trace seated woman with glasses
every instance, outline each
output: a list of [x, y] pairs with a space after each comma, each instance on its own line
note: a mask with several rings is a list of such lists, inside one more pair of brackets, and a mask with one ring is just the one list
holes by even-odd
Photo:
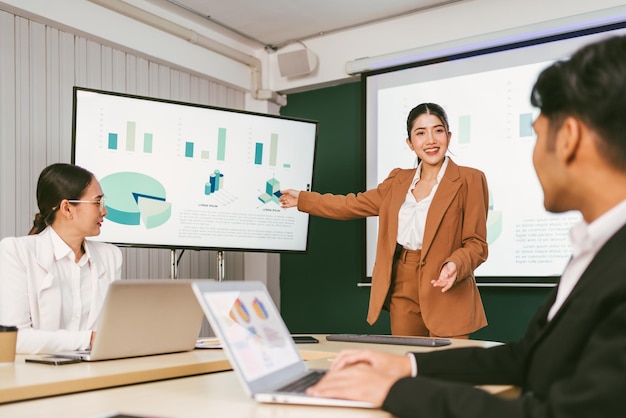
[[110, 244], [85, 239], [99, 234], [103, 219], [107, 214], [102, 189], [92, 173], [78, 166], [58, 163], [48, 166], [40, 173], [36, 193], [39, 212], [35, 217], [34, 224], [28, 236], [6, 238], [0, 241], [0, 324], [18, 326], [17, 353], [42, 353], [90, 348], [94, 337], [97, 319], [110, 283], [121, 278], [122, 255], [120, 249]]

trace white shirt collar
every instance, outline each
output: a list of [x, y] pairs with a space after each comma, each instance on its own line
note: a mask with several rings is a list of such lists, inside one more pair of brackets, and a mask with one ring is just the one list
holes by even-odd
[[[448, 164], [449, 158], [450, 157], [446, 156], [445, 155], [443, 163], [438, 173], [436, 180], [436, 184], [440, 183], [441, 179], [445, 173]], [[412, 189], [415, 184], [420, 180], [423, 161], [420, 161], [420, 162], [417, 168], [413, 179], [412, 184], [410, 189]]]
[[575, 257], [583, 252], [593, 248], [598, 249], [618, 230], [626, 223], [626, 200], [624, 200], [591, 223], [592, 224], [588, 224], [583, 220], [573, 226], [570, 231], [570, 237], [572, 249], [572, 255]]
[[[66, 257], [74, 262], [75, 256], [73, 251], [50, 225], [48, 228], [49, 229], [51, 241], [56, 262]], [[91, 259], [88, 247], [84, 241], [83, 246], [85, 253], [81, 259], [78, 263], [81, 266], [88, 262], [90, 263]]]

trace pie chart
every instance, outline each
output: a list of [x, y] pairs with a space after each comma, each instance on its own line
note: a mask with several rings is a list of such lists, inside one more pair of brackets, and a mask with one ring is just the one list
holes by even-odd
[[106, 198], [107, 219], [118, 224], [129, 225], [143, 225], [148, 229], [157, 227], [168, 221], [171, 215], [171, 203], [166, 201], [166, 191], [162, 184], [152, 177], [138, 172], [116, 172], [101, 179], [100, 183]]

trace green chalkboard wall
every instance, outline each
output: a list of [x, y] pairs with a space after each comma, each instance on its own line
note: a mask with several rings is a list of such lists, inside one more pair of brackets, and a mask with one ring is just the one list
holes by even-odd
[[[365, 220], [340, 221], [311, 217], [308, 252], [304, 254], [282, 254], [280, 275], [281, 313], [292, 333], [389, 333], [388, 316], [384, 314], [373, 327], [365, 321], [369, 296], [369, 288], [356, 286], [365, 275]], [[365, 190], [364, 160], [365, 144], [362, 129], [362, 100], [361, 81], [288, 95], [288, 104], [280, 110], [282, 115], [316, 120], [320, 121], [313, 186], [313, 191], [343, 194]], [[498, 287], [480, 287], [481, 294], [489, 323], [487, 327], [473, 334], [472, 338], [507, 342], [518, 338], [523, 332], [532, 315], [552, 289], [545, 288]]]

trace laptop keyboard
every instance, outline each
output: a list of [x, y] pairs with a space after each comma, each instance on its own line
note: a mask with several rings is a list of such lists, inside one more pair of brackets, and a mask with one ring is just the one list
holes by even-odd
[[324, 376], [325, 372], [324, 370], [318, 370], [316, 371], [312, 371], [306, 375], [299, 379], [295, 381], [284, 386], [278, 390], [279, 392], [300, 393], [304, 393], [307, 388], [314, 385]]

